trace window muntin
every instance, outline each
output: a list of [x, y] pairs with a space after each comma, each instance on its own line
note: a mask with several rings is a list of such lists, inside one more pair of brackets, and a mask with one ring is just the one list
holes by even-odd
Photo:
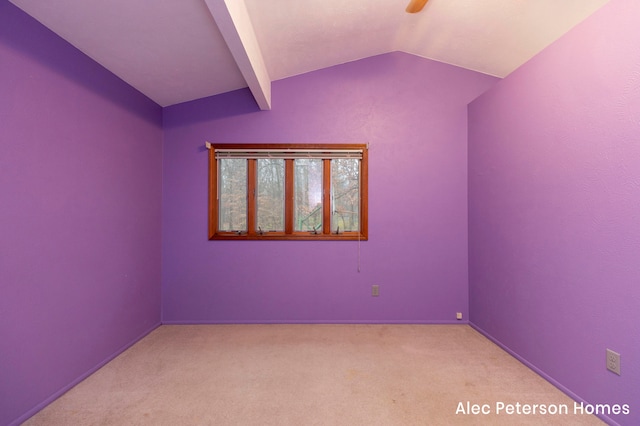
[[[273, 144], [252, 145], [246, 144], [206, 144], [210, 148], [209, 199], [209, 239], [346, 240], [366, 240], [368, 232], [367, 225], [367, 170], [368, 154], [366, 144], [329, 144], [325, 145]], [[244, 174], [244, 180], [239, 176]]]

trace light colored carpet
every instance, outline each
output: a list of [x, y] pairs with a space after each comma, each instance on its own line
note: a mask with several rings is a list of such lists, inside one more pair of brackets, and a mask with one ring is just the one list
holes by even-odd
[[[423, 425], [467, 424], [472, 425], [594, 425], [603, 423], [594, 416], [574, 414], [574, 401], [467, 325], [185, 325], [160, 327], [26, 422], [27, 426], [44, 425]], [[517, 405], [543, 404], [548, 409], [568, 407], [568, 414], [519, 414], [496, 413], [500, 403]], [[467, 404], [487, 404], [492, 414], [455, 414]]]

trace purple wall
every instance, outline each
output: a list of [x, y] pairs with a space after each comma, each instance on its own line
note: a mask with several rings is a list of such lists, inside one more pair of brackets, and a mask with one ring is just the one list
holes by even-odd
[[[594, 403], [632, 403], [631, 415], [611, 417], [623, 424], [640, 424], [637, 384], [640, 380], [640, 215], [640, 52], [640, 35], [634, 17], [640, 16], [640, 5], [631, 0], [616, 0], [471, 104], [467, 139], [467, 104], [498, 79], [401, 53], [381, 55], [273, 83], [273, 111], [259, 111], [247, 89], [164, 108], [164, 146], [161, 109], [7, 2], [0, 1], [0, 385], [0, 424], [21, 421], [160, 323], [219, 322], [452, 322], [460, 310], [474, 325], [573, 396]], [[207, 241], [207, 154], [203, 142], [370, 142], [369, 242]], [[622, 377], [604, 370], [604, 350], [608, 347], [622, 353]], [[371, 284], [380, 284], [381, 297], [370, 297]]]
[[121, 81], [8, 2], [0, 1], [0, 387], [0, 425], [23, 420], [65, 389], [158, 324], [160, 320], [161, 200], [161, 108]]
[[[631, 404], [631, 415], [610, 416], [621, 424], [640, 425], [640, 48], [640, 2], [633, 0], [615, 0], [469, 105], [469, 196], [470, 322], [567, 391], [591, 403]], [[618, 376], [605, 370], [605, 347], [622, 353], [622, 376]]]
[[[248, 91], [243, 90], [166, 108], [163, 113], [165, 129], [163, 187], [163, 322], [455, 322], [455, 312], [467, 313], [468, 301], [467, 266], [467, 104], [495, 82], [495, 78], [401, 53], [392, 53], [337, 66], [273, 83], [273, 111], [258, 111]], [[204, 142], [301, 142], [306, 143], [339, 142], [370, 143], [369, 186], [369, 241], [360, 243], [361, 272], [358, 272], [358, 242], [207, 241], [207, 189], [208, 157]], [[371, 285], [380, 284], [380, 297], [371, 297]]]

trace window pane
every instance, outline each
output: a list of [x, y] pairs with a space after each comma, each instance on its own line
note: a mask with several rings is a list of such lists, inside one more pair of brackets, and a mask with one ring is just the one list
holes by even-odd
[[219, 228], [220, 231], [247, 231], [247, 160], [243, 159], [220, 159], [219, 162]]
[[284, 231], [284, 208], [285, 186], [285, 173], [284, 160], [280, 159], [257, 159], [257, 220], [258, 232], [275, 231]]
[[332, 201], [331, 228], [332, 232], [359, 231], [360, 181], [360, 161], [357, 159], [333, 159], [331, 162], [331, 195]]
[[313, 231], [322, 232], [322, 220], [323, 216], [322, 199], [323, 163], [321, 159], [296, 159], [294, 162], [295, 175], [294, 184], [295, 190], [294, 215], [294, 231]]

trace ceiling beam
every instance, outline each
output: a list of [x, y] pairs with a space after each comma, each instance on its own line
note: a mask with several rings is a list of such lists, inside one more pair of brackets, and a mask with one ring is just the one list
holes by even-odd
[[271, 110], [271, 81], [268, 75], [255, 33], [252, 26], [246, 6], [243, 0], [205, 0], [208, 7], [248, 86], [261, 110]]

